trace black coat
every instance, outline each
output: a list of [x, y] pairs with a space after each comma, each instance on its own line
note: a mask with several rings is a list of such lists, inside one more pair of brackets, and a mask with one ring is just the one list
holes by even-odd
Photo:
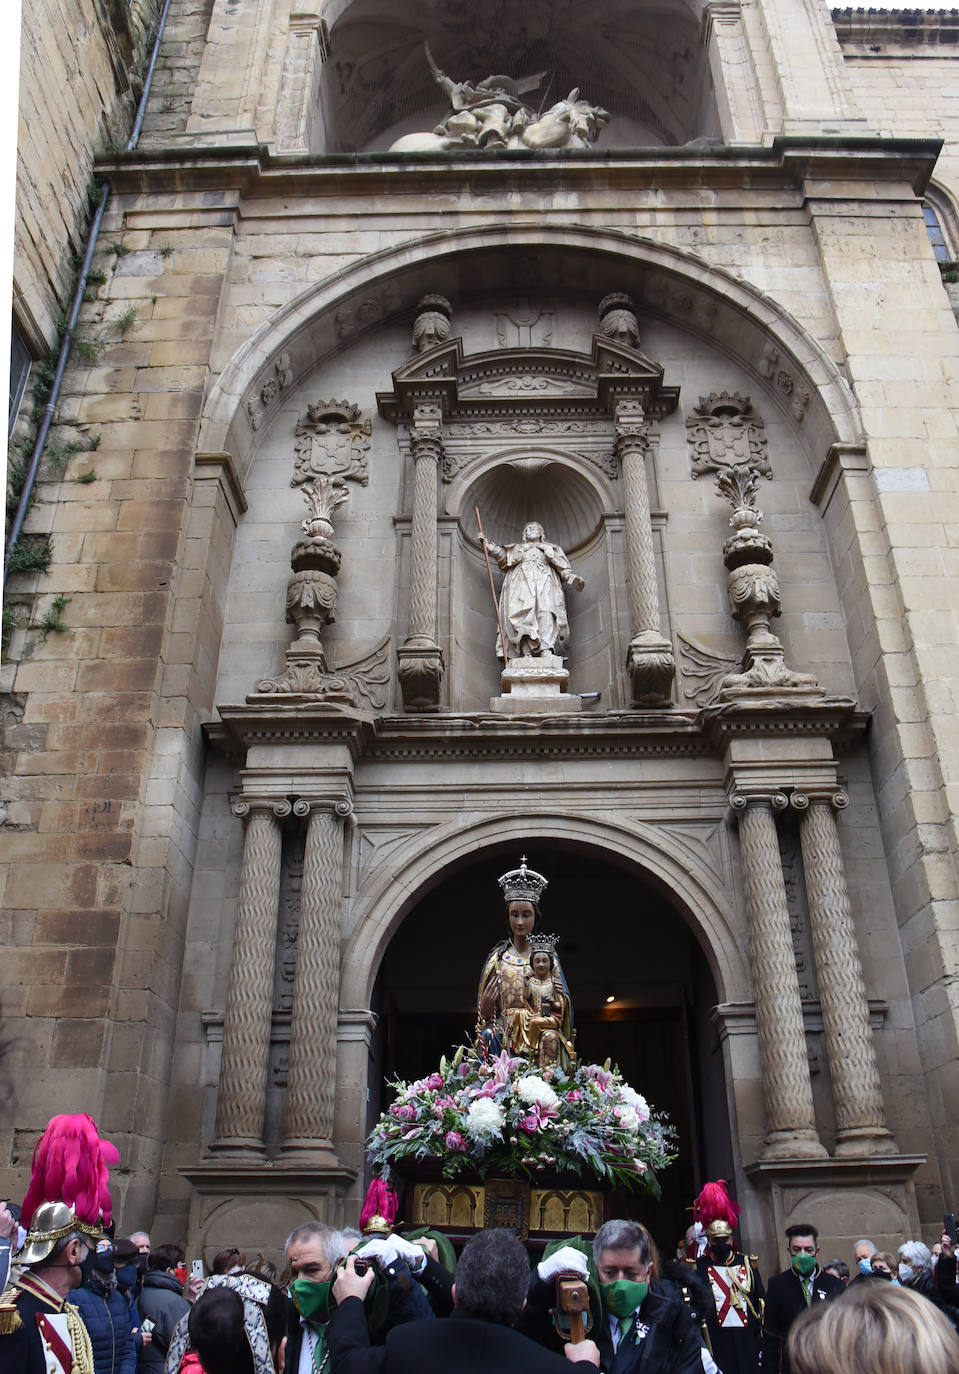
[[472, 1317], [458, 1308], [445, 1319], [410, 1322], [390, 1330], [383, 1347], [370, 1347], [362, 1302], [357, 1298], [349, 1298], [337, 1307], [329, 1326], [329, 1342], [332, 1374], [515, 1374], [563, 1374], [571, 1367], [564, 1357], [545, 1350], [512, 1328]]
[[[801, 1277], [791, 1268], [771, 1277], [767, 1288], [762, 1348], [762, 1374], [789, 1374], [789, 1364], [785, 1348], [787, 1336], [794, 1321], [807, 1308]], [[812, 1281], [812, 1304], [838, 1297], [844, 1290], [841, 1280], [818, 1269]]]
[[144, 1346], [139, 1356], [138, 1371], [142, 1374], [147, 1374], [151, 1371], [161, 1374], [173, 1330], [180, 1318], [190, 1312], [190, 1304], [183, 1295], [181, 1284], [173, 1274], [160, 1270], [151, 1270], [145, 1275], [138, 1303], [141, 1319], [149, 1319], [155, 1323], [151, 1343]]
[[[609, 1374], [703, 1374], [702, 1357], [703, 1342], [699, 1329], [692, 1319], [681, 1285], [668, 1279], [654, 1279], [639, 1312], [640, 1323], [648, 1329], [644, 1337], [636, 1341], [629, 1337], [614, 1351], [611, 1327], [605, 1309], [601, 1326], [590, 1331], [589, 1336], [599, 1348], [602, 1370]], [[534, 1270], [527, 1307], [517, 1325], [523, 1332], [548, 1345], [558, 1341], [549, 1311], [554, 1295], [554, 1285], [538, 1279]], [[695, 1288], [700, 1288], [695, 1276], [691, 1276]]]

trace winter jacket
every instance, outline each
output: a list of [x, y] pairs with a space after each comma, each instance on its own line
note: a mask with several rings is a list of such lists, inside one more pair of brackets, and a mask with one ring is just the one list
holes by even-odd
[[70, 1300], [79, 1310], [90, 1337], [93, 1350], [95, 1374], [136, 1374], [137, 1358], [128, 1303], [113, 1284], [111, 1275], [108, 1282], [94, 1269], [81, 1287], [70, 1294]]
[[190, 1305], [182, 1294], [182, 1287], [174, 1274], [159, 1270], [151, 1270], [145, 1275], [138, 1303], [141, 1319], [150, 1319], [154, 1324], [151, 1343], [143, 1347], [139, 1358], [138, 1369], [141, 1374], [160, 1374], [164, 1367], [166, 1355], [173, 1329], [180, 1317], [189, 1312]]

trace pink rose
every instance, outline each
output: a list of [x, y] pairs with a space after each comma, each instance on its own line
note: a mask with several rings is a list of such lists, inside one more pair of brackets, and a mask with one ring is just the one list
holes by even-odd
[[577, 1089], [575, 1088], [566, 1094], [567, 1100], [574, 1103], [583, 1101], [583, 1094]]
[[539, 1118], [535, 1115], [531, 1113], [522, 1118], [518, 1124], [520, 1130], [530, 1135], [536, 1134], [539, 1124]]
[[410, 1104], [394, 1104], [390, 1109], [391, 1114], [398, 1118], [405, 1120], [413, 1120], [416, 1116], [416, 1111]]
[[458, 1152], [465, 1152], [467, 1148], [466, 1142], [458, 1132], [450, 1130], [445, 1137], [445, 1145], [448, 1150]]
[[426, 1079], [426, 1087], [431, 1090], [437, 1090], [443, 1087], [443, 1078], [439, 1073], [435, 1072]]

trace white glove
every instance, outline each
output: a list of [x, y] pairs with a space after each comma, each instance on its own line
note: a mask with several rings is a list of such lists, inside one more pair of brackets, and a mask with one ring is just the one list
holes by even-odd
[[588, 1262], [586, 1257], [582, 1252], [571, 1246], [563, 1246], [554, 1252], [547, 1258], [537, 1265], [537, 1274], [541, 1280], [548, 1281], [563, 1272], [574, 1272], [584, 1279], [588, 1276]]
[[361, 1248], [354, 1252], [360, 1257], [379, 1259], [384, 1269], [402, 1257], [408, 1264], [411, 1272], [417, 1273], [425, 1266], [426, 1256], [421, 1248], [396, 1235], [384, 1239], [374, 1238], [364, 1243]]

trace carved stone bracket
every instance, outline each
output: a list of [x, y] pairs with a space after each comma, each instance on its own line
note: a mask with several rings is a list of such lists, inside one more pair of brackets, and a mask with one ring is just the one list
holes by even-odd
[[767, 440], [764, 421], [753, 409], [749, 395], [724, 391], [700, 398], [693, 415], [686, 418], [687, 439], [692, 451], [691, 474], [694, 479], [705, 473], [733, 465], [745, 465], [770, 479], [773, 475], [767, 452]]
[[682, 633], [677, 631], [676, 639], [679, 647], [684, 696], [701, 707], [711, 706], [718, 700], [724, 683], [732, 668], [740, 663], [736, 656], [718, 653], [703, 646]]
[[280, 676], [259, 681], [247, 700], [252, 703], [261, 695], [286, 697], [325, 702], [359, 710], [383, 711], [388, 704], [390, 676], [389, 655], [390, 636], [388, 634], [369, 654], [341, 666], [329, 665], [322, 649], [311, 654], [306, 647], [292, 646], [286, 653], [286, 669]]
[[292, 487], [322, 476], [356, 481], [365, 486], [369, 482], [368, 461], [372, 424], [370, 418], [362, 413], [359, 407], [345, 400], [310, 404], [305, 414], [297, 421], [294, 444], [295, 457]]

